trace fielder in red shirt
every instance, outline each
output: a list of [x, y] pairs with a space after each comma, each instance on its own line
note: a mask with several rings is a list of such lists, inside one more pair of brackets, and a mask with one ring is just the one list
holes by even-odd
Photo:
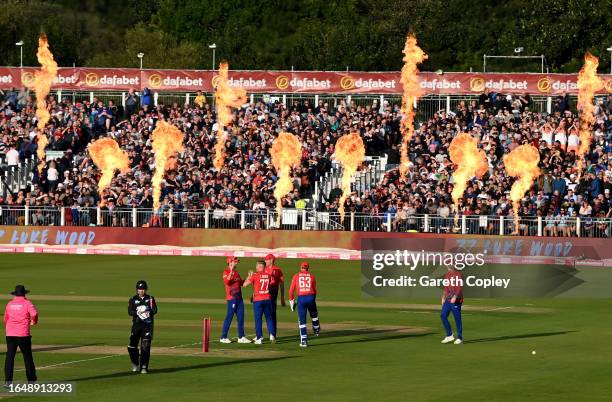
[[277, 316], [276, 312], [277, 308], [277, 299], [280, 291], [281, 306], [285, 307], [284, 284], [284, 276], [282, 271], [279, 267], [275, 265], [275, 256], [272, 254], [268, 254], [265, 258], [265, 272], [271, 275], [270, 290], [272, 309], [272, 316], [274, 325], [277, 334], [278, 330], [277, 325]]
[[309, 313], [311, 317], [313, 329], [315, 336], [319, 336], [320, 328], [317, 308], [316, 303], [316, 298], [317, 290], [315, 277], [309, 271], [310, 267], [308, 262], [302, 262], [300, 265], [300, 271], [293, 276], [289, 292], [289, 297], [291, 310], [294, 311], [295, 302], [294, 299], [294, 293], [297, 293], [297, 304], [299, 321], [300, 339], [300, 347], [307, 347], [307, 319], [306, 314]]
[[[444, 289], [441, 301], [442, 303], [441, 320], [445, 330], [446, 336], [441, 343], [446, 344], [454, 341], [454, 344], [462, 344], [462, 331], [461, 308], [463, 301], [462, 286], [463, 288], [463, 278], [460, 272], [450, 265], [449, 266], [444, 278], [447, 282]], [[457, 329], [457, 339], [454, 338], [451, 326], [447, 316], [452, 312]]]
[[275, 342], [276, 338], [275, 326], [272, 320], [272, 306], [270, 290], [271, 275], [265, 272], [265, 262], [261, 260], [256, 263], [256, 272], [249, 271], [248, 276], [243, 285], [245, 287], [253, 284], [253, 304], [255, 323], [256, 336], [254, 344], [262, 344], [263, 339], [262, 320], [262, 316], [265, 315], [267, 327], [270, 337], [270, 342]]
[[228, 333], [234, 314], [238, 322], [238, 343], [250, 343], [250, 340], [245, 336], [244, 327], [244, 305], [241, 290], [243, 282], [236, 268], [239, 261], [237, 257], [227, 257], [227, 267], [223, 272], [223, 280], [225, 287], [227, 306], [227, 311], [223, 326], [220, 343], [232, 343], [228, 337]]

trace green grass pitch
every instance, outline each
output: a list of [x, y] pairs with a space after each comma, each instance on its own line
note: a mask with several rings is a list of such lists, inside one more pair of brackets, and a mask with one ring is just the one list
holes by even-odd
[[[218, 340], [225, 309], [221, 273], [225, 265], [223, 258], [106, 256], [0, 255], [0, 285], [6, 302], [15, 284], [22, 283], [32, 290], [30, 296], [40, 311], [40, 324], [33, 329], [33, 344], [42, 350], [34, 352], [40, 381], [75, 381], [75, 397], [10, 397], [9, 400], [158, 401], [284, 401], [288, 400], [315, 401], [407, 400], [422, 401], [586, 401], [609, 400], [612, 390], [612, 350], [607, 341], [612, 335], [609, 300], [540, 299], [536, 300], [465, 300], [463, 345], [440, 345], [443, 333], [439, 319], [438, 300], [374, 300], [361, 297], [359, 262], [342, 261], [311, 261], [313, 273], [317, 276], [322, 337], [310, 339], [310, 348], [298, 348], [297, 314], [279, 306], [279, 343], [272, 345], [221, 345]], [[159, 306], [149, 375], [131, 374], [126, 347], [130, 325], [126, 304], [138, 279], [146, 279]], [[211, 353], [201, 354], [202, 316], [213, 317]], [[287, 280], [297, 271], [299, 260], [279, 260]], [[254, 334], [251, 305], [245, 292], [247, 334]], [[254, 259], [243, 259], [239, 265], [241, 276], [254, 266]], [[16, 369], [23, 369], [22, 358], [17, 354]], [[24, 371], [18, 371], [14, 380], [25, 380]], [[229, 335], [236, 337], [235, 321]]]

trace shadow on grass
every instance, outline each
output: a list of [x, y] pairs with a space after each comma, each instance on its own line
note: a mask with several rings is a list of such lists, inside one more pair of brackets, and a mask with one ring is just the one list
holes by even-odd
[[[317, 339], [316, 343], [309, 343], [309, 347], [322, 347], [331, 345], [355, 343], [374, 342], [395, 340], [411, 338], [423, 337], [433, 335], [430, 331], [426, 333], [416, 333], [400, 334], [388, 336], [382, 336], [364, 337], [353, 339], [342, 340], [331, 342], [325, 342], [325, 335], [315, 339]], [[312, 340], [314, 338], [308, 338]]]
[[[82, 347], [95, 346], [103, 345], [103, 343], [88, 343], [90, 344], [74, 345], [63, 345], [43, 347], [39, 347], [33, 346], [32, 351], [33, 353], [44, 352], [49, 352], [61, 350], [65, 350], [74, 349]], [[6, 355], [6, 352], [2, 352], [0, 355]], [[21, 352], [18, 348], [18, 353], [22, 353]]]
[[[252, 359], [234, 360], [204, 364], [199, 364], [187, 366], [170, 367], [150, 370], [148, 375], [165, 374], [200, 369], [205, 369], [225, 366], [256, 363], [289, 359], [294, 358], [298, 358], [301, 356], [282, 356], [284, 357], [270, 358], [260, 358]], [[109, 379], [141, 375], [138, 373], [134, 373], [126, 370], [126, 371], [109, 374], [85, 377], [75, 378], [65, 381], [75, 381], [75, 382], [105, 379]], [[124, 366], [129, 367], [129, 363]]]
[[[409, 333], [402, 332], [402, 328], [364, 328], [340, 330], [325, 331], [323, 326], [320, 338], [315, 337], [312, 333], [309, 333], [309, 339], [323, 339], [354, 336], [366, 336], [365, 340], [371, 338], [375, 340], [381, 340], [400, 337], [407, 337], [419, 335], [429, 334], [429, 332], [425, 333], [421, 332]], [[299, 341], [299, 335], [295, 336], [286, 336], [277, 338], [277, 343], [291, 343]], [[360, 338], [360, 342], [365, 338]], [[389, 336], [392, 334], [396, 334], [397, 335]]]
[[541, 333], [522, 334], [516, 335], [511, 335], [496, 337], [483, 338], [467, 340], [462, 343], [466, 344], [471, 343], [494, 342], [508, 340], [518, 339], [533, 338], [553, 336], [562, 335], [579, 331], [572, 330], [570, 331], [547, 332]]

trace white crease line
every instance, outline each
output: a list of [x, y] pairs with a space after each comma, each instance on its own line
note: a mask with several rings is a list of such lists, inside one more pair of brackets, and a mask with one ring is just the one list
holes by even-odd
[[187, 346], [200, 345], [203, 343], [201, 342], [195, 342], [197, 343], [183, 344], [170, 347], [169, 348], [169, 349], [173, 349]]
[[484, 311], [489, 312], [495, 311], [504, 310], [513, 308], [513, 306], [510, 306], [506, 307], [499, 307], [487, 310]]
[[[55, 367], [60, 366], [77, 363], [91, 361], [105, 359], [113, 357], [123, 356], [124, 355], [114, 354], [116, 355], [111, 355], [93, 358], [89, 359], [85, 359], [72, 361], [59, 363], [35, 368], [38, 370]], [[25, 371], [25, 368], [21, 369], [17, 369], [16, 371]]]

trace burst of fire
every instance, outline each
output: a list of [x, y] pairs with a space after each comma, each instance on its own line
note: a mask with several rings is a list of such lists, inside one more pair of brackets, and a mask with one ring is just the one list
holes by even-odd
[[579, 131], [580, 143], [577, 154], [578, 160], [578, 170], [580, 174], [584, 167], [584, 158], [590, 147], [592, 139], [592, 127], [595, 121], [593, 100], [595, 92], [603, 88], [603, 80], [597, 76], [597, 69], [599, 62], [598, 58], [587, 52], [585, 55], [585, 62], [579, 73], [577, 83], [579, 91], [578, 96], [578, 109], [580, 113]]
[[175, 158], [177, 153], [182, 152], [184, 148], [183, 143], [184, 135], [178, 128], [164, 121], [157, 121], [156, 127], [152, 134], [152, 146], [155, 157], [155, 172], [152, 179], [153, 195], [154, 209], [156, 210], [160, 208], [161, 182], [167, 169], [171, 169], [173, 165], [170, 158]]
[[414, 132], [414, 104], [418, 98], [422, 93], [417, 75], [418, 71], [417, 65], [423, 62], [428, 57], [424, 52], [417, 44], [416, 38], [412, 34], [408, 34], [403, 51], [404, 55], [403, 59], [404, 65], [401, 71], [401, 82], [403, 86], [403, 93], [401, 111], [403, 116], [401, 121], [402, 143], [401, 150], [400, 173], [402, 179], [404, 179], [409, 166], [408, 151], [409, 144]]
[[35, 72], [33, 81], [29, 88], [34, 89], [36, 96], [36, 111], [38, 134], [38, 146], [37, 155], [40, 161], [38, 167], [39, 173], [42, 172], [45, 156], [45, 148], [49, 142], [43, 130], [50, 118], [50, 114], [47, 108], [46, 98], [49, 93], [54, 80], [58, 72], [58, 65], [55, 61], [53, 55], [50, 50], [47, 38], [45, 34], [40, 34], [37, 55], [38, 62], [41, 64], [41, 68]]
[[275, 185], [274, 196], [277, 201], [277, 221], [280, 225], [282, 213], [282, 197], [293, 190], [293, 184], [290, 175], [291, 167], [300, 165], [302, 152], [300, 141], [295, 135], [282, 131], [274, 141], [270, 151], [272, 159], [272, 163], [277, 172], [278, 179]]
[[530, 189], [533, 184], [533, 180], [541, 173], [538, 165], [540, 158], [538, 149], [531, 145], [525, 144], [516, 148], [510, 153], [504, 156], [503, 160], [507, 174], [516, 177], [516, 180], [512, 186], [510, 193], [510, 198], [512, 202], [514, 214], [515, 232], [518, 232], [519, 224], [519, 210], [520, 202], [525, 193]]
[[122, 173], [124, 173], [130, 170], [128, 154], [121, 150], [117, 142], [114, 139], [108, 138], [102, 138], [92, 143], [88, 148], [89, 153], [94, 163], [102, 173], [98, 183], [98, 188], [100, 192], [109, 187], [116, 170]]
[[342, 181], [342, 195], [339, 201], [339, 210], [342, 222], [344, 219], [345, 212], [344, 209], [344, 204], [346, 199], [350, 193], [351, 187], [351, 178], [365, 158], [365, 147], [362, 139], [356, 131], [338, 138], [335, 148], [335, 158], [343, 165]]
[[224, 128], [232, 122], [233, 118], [233, 108], [238, 108], [245, 103], [247, 99], [245, 90], [231, 87], [228, 82], [228, 64], [225, 60], [220, 63], [217, 85], [215, 92], [215, 99], [217, 111], [218, 132], [217, 137], [217, 141], [215, 148], [214, 166], [218, 171], [222, 169], [225, 157], [225, 142], [228, 135]]
[[458, 167], [453, 174], [454, 187], [452, 193], [452, 197], [456, 207], [455, 222], [456, 226], [458, 222], [459, 210], [459, 201], [462, 197], [467, 186], [467, 182], [475, 176], [479, 178], [485, 174], [488, 168], [488, 161], [483, 150], [478, 148], [478, 140], [467, 133], [459, 133], [452, 141], [449, 148], [449, 153], [451, 161]]

